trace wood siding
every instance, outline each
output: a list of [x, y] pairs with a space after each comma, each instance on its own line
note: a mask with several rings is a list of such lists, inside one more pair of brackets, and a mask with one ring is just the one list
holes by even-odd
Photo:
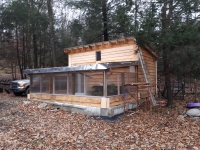
[[30, 94], [30, 99], [41, 100], [52, 102], [57, 102], [71, 104], [80, 105], [96, 107], [101, 107], [101, 97], [95, 97], [79, 96], [63, 95], [58, 95], [42, 94]]
[[110, 101], [110, 107], [111, 107], [123, 104], [130, 102], [136, 102], [137, 97], [134, 93], [133, 96], [135, 97], [133, 97], [129, 94], [127, 94], [125, 98], [126, 99], [123, 99], [123, 95], [120, 95], [109, 97]]
[[[65, 95], [59, 95], [41, 94], [30, 94], [30, 99], [35, 100], [42, 100], [48, 102], [57, 102], [69, 104], [80, 105], [93, 107], [97, 107], [101, 108], [102, 98], [102, 97], [83, 96], [79, 96]], [[126, 102], [135, 102], [136, 98], [136, 96], [134, 97], [127, 95], [125, 99], [121, 98], [124, 96], [120, 95], [115, 95], [117, 96], [109, 96], [107, 99], [109, 103], [109, 107], [107, 108], [114, 106], [120, 105], [125, 103]]]
[[[150, 81], [150, 83], [152, 87], [152, 91], [155, 95], [156, 94], [156, 90], [157, 78], [156, 80], [157, 76], [157, 63], [156, 65], [157, 61], [154, 59], [156, 58], [149, 53], [149, 52], [144, 49], [140, 49], [142, 50], [143, 57], [146, 65], [146, 67]], [[145, 79], [143, 71], [141, 65], [139, 65], [138, 68], [138, 82], [146, 82]], [[147, 96], [148, 94], [148, 88], [143, 88], [139, 89], [141, 96], [141, 98], [143, 98]]]
[[[100, 63], [107, 62], [114, 62], [131, 61], [137, 61], [138, 59], [138, 57], [136, 53], [135, 55], [135, 50], [137, 50], [137, 49], [136, 45], [132, 45], [134, 44], [130, 45], [126, 45], [118, 47], [112, 47], [104, 49], [98, 49], [100, 50], [86, 52], [74, 53], [69, 54], [69, 66], [73, 66], [84, 65]], [[101, 61], [96, 61], [96, 51], [101, 51]]]

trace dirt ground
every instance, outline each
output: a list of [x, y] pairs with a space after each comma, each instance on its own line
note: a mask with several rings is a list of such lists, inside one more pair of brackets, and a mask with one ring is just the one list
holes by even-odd
[[112, 119], [104, 119], [97, 117], [90, 117], [86, 115], [72, 113], [66, 112], [50, 105], [43, 108], [37, 108], [42, 103], [29, 101], [24, 97], [16, 97], [11, 94], [0, 93], [0, 150], [14, 150], [19, 149], [28, 150], [37, 149], [48, 150], [79, 149], [83, 150], [96, 149], [115, 149], [130, 150], [145, 149], [172, 150], [170, 149], [192, 150], [196, 150], [200, 149], [200, 119], [194, 117], [192, 118], [184, 115], [187, 110], [186, 103], [192, 99], [188, 96], [185, 100], [178, 100], [174, 101], [176, 108], [167, 108], [159, 106], [154, 107], [152, 111], [148, 110], [147, 106], [143, 105], [136, 111], [130, 111]]

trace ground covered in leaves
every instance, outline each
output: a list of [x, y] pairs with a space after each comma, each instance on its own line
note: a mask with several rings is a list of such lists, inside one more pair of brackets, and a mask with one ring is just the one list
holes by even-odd
[[86, 115], [71, 113], [58, 109], [56, 107], [49, 105], [43, 108], [37, 108], [42, 103], [30, 101], [27, 101], [26, 97], [16, 97], [10, 94], [0, 94], [0, 149], [4, 150], [21, 149], [25, 150], [38, 149], [53, 150], [60, 149], [84, 149], [82, 150], [97, 149], [145, 149], [191, 149], [198, 150], [200, 147], [200, 118], [193, 118], [186, 116], [184, 118], [184, 114], [187, 109], [185, 107], [186, 101], [175, 101], [175, 108], [154, 107], [150, 112], [146, 107], [142, 107], [137, 111], [133, 111], [127, 112], [123, 115], [119, 116], [117, 120], [103, 120], [97, 117], [90, 117]]

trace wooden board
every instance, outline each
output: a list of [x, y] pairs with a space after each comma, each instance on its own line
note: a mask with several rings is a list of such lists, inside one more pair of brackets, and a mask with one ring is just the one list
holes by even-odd
[[97, 50], [100, 51], [101, 51], [101, 61], [96, 61], [96, 50], [94, 50], [83, 52], [80, 51], [79, 53], [69, 53], [70, 58], [69, 65], [70, 66], [84, 65], [100, 63], [107, 62], [114, 62], [131, 61], [137, 61], [138, 59], [138, 57], [136, 53], [135, 55], [135, 50], [137, 49], [136, 45], [132, 44], [130, 45], [124, 44], [124, 45], [116, 47], [108, 47], [104, 46], [104, 48]]
[[109, 97], [110, 99], [110, 107], [119, 105], [124, 104], [128, 102], [133, 102], [137, 100], [135, 99], [137, 99], [135, 94], [133, 94], [134, 96], [133, 98], [131, 95], [127, 94], [125, 99], [124, 100], [122, 96], [124, 95], [121, 95]]
[[30, 94], [30, 99], [44, 100], [46, 101], [55, 102], [59, 102], [71, 104], [75, 104], [79, 105], [90, 106], [101, 107], [101, 97], [94, 97], [86, 96], [64, 95], [58, 95], [42, 94]]
[[106, 41], [100, 43], [96, 43], [87, 45], [77, 46], [79, 47], [65, 48], [64, 51], [66, 53], [71, 54], [83, 52], [93, 51], [100, 50], [108, 48], [119, 47], [127, 45], [136, 45], [135, 40], [135, 38], [133, 37], [129, 38], [119, 39], [118, 40]]
[[[156, 80], [157, 74], [157, 70], [156, 66], [157, 67], [155, 58], [148, 52], [146, 50], [142, 49], [142, 52], [143, 56], [146, 66], [147, 70], [151, 85], [152, 85], [152, 89], [153, 93], [156, 93], [157, 89], [156, 91], [157, 78]], [[145, 80], [144, 73], [143, 73], [141, 65], [139, 65], [138, 68], [138, 82], [145, 82]], [[146, 94], [143, 93], [146, 93], [148, 90], [148, 88], [142, 90], [144, 90], [144, 92], [141, 92], [141, 97], [146, 97]]]

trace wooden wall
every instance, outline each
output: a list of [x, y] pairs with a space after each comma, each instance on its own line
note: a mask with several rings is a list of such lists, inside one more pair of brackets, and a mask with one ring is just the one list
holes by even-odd
[[42, 94], [30, 94], [30, 99], [41, 100], [52, 102], [56, 102], [72, 104], [79, 105], [89, 106], [96, 107], [101, 107], [101, 97], [95, 97], [79, 96], [63, 95], [58, 95]]
[[[156, 94], [156, 90], [157, 86], [156, 88], [157, 80], [157, 62], [155, 58], [151, 53], [146, 50], [142, 48], [142, 50], [141, 48], [143, 56], [147, 69], [148, 74], [150, 81], [150, 85], [151, 83], [153, 93]], [[145, 79], [143, 71], [141, 65], [139, 65], [138, 68], [138, 82], [145, 82]], [[148, 89], [146, 88], [142, 88], [144, 89], [140, 89], [141, 95], [141, 97], [145, 97], [145, 94], [146, 96], [148, 92], [147, 91]]]
[[[35, 100], [43, 100], [49, 102], [57, 102], [69, 104], [80, 105], [94, 107], [102, 107], [102, 99], [104, 98], [100, 97], [85, 96], [81, 96], [63, 95], [59, 95], [41, 94], [30, 94], [30, 99]], [[107, 108], [114, 106], [120, 105], [125, 103], [126, 102], [133, 102], [137, 99], [136, 94], [132, 94], [135, 96], [133, 97], [128, 94], [127, 94], [125, 99], [124, 100], [122, 95], [110, 96], [107, 99], [109, 103]]]
[[123, 99], [123, 95], [118, 95], [110, 97], [109, 96], [110, 106], [111, 107], [123, 104], [129, 102], [133, 102], [137, 99], [137, 95], [135, 94], [134, 94], [131, 96], [130, 94], [126, 94], [125, 99]]
[[[135, 50], [137, 50], [137, 48], [135, 44], [127, 45], [126, 43], [126, 45], [118, 47], [110, 47], [103, 49], [97, 49], [92, 51], [86, 52], [73, 53], [69, 53], [69, 66], [73, 66], [84, 65], [100, 63], [107, 62], [114, 62], [131, 61], [137, 61], [138, 59], [138, 57], [136, 53], [135, 55]], [[101, 51], [101, 61], [96, 61], [96, 51]]]

